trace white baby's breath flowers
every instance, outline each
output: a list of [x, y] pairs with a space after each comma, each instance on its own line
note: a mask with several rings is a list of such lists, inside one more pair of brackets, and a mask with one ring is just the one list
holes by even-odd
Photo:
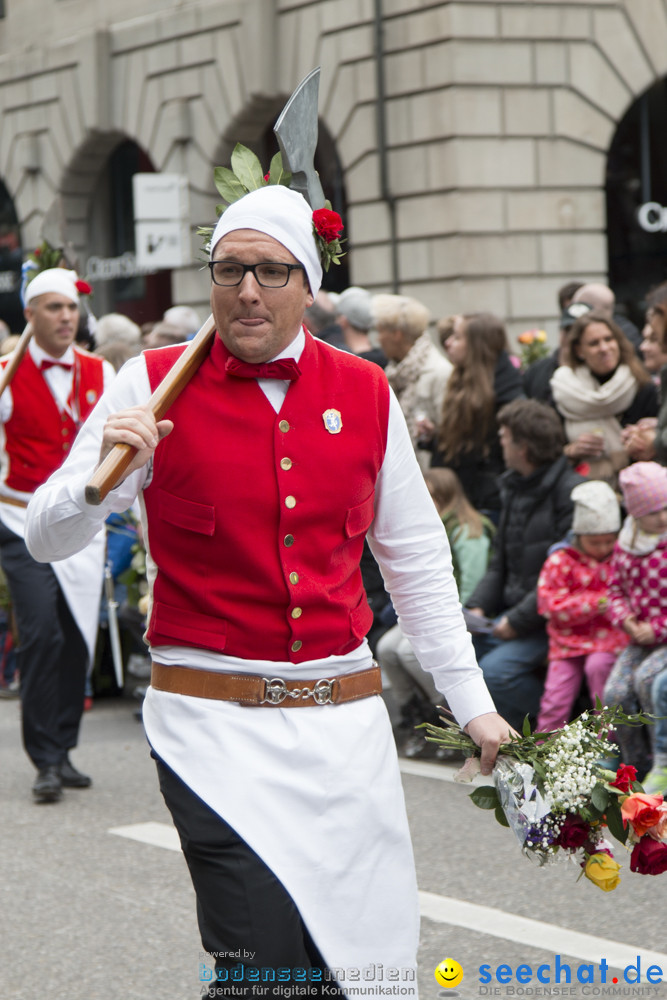
[[612, 751], [612, 747], [604, 740], [599, 738], [584, 726], [589, 714], [584, 712], [577, 720], [563, 727], [554, 746], [544, 759], [545, 775], [545, 787], [551, 793], [555, 810], [576, 813], [585, 803], [598, 780], [598, 775], [595, 766], [602, 756]]

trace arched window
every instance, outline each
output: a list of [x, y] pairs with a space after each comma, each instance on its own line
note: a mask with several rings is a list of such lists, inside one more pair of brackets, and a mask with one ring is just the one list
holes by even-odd
[[667, 279], [667, 114], [667, 81], [662, 78], [633, 103], [619, 124], [609, 150], [606, 183], [609, 282], [619, 303], [639, 326], [643, 325], [644, 299], [648, 290]]

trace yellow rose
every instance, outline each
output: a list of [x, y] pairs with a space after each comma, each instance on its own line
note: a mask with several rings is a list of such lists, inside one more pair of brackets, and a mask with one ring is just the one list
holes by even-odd
[[543, 330], [538, 330], [535, 337], [536, 341], [540, 343], [545, 343], [547, 339], [547, 333]]
[[584, 870], [585, 876], [601, 889], [606, 892], [612, 891], [619, 885], [621, 880], [619, 875], [620, 865], [609, 855], [605, 853], [599, 853], [590, 856], [586, 862]]

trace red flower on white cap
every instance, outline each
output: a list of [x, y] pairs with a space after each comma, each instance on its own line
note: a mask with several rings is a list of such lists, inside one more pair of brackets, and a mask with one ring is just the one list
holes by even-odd
[[328, 207], [324, 207], [314, 211], [312, 216], [313, 224], [313, 234], [317, 243], [323, 268], [327, 272], [331, 263], [338, 264], [343, 253], [340, 237], [344, 227], [340, 215]]
[[79, 278], [75, 283], [75, 287], [80, 294], [89, 295], [92, 293], [92, 287], [85, 281]]

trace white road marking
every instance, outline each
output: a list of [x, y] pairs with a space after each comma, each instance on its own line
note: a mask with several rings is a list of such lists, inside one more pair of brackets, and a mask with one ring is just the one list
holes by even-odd
[[644, 972], [649, 965], [658, 964], [665, 973], [667, 969], [667, 954], [651, 951], [639, 946], [626, 944], [574, 931], [555, 925], [519, 916], [496, 909], [428, 892], [419, 891], [421, 916], [435, 921], [465, 928], [553, 953], [579, 959], [597, 965], [603, 957], [611, 968], [622, 969], [637, 962], [637, 956], [641, 954], [641, 964]]
[[176, 829], [170, 825], [158, 822], [144, 822], [110, 829], [108, 832], [115, 835], [177, 852], [181, 850], [179, 838]]
[[[593, 936], [492, 908], [424, 891], [419, 891], [421, 917], [440, 923], [469, 929], [473, 931], [597, 965], [604, 958], [612, 969], [623, 969], [637, 961], [637, 956], [641, 955], [642, 969], [646, 970], [650, 965], [657, 965], [667, 971], [667, 955], [640, 947]], [[157, 822], [147, 822], [109, 829], [109, 833], [146, 844], [173, 851], [180, 851], [180, 842], [175, 829], [169, 825]], [[412, 768], [430, 766], [424, 763], [404, 761]], [[440, 769], [441, 765], [430, 765]], [[419, 773], [412, 770], [405, 773]]]

